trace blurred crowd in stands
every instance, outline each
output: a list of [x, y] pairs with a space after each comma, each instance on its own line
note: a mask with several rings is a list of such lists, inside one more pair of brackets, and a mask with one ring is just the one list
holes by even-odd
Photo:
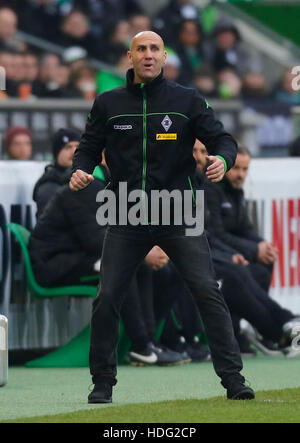
[[[151, 19], [136, 0], [12, 0], [8, 2], [0, 1], [0, 65], [6, 70], [6, 90], [0, 91], [0, 99], [71, 98], [93, 100], [96, 94], [125, 83], [125, 74], [129, 66], [127, 53], [132, 37], [138, 32], [151, 29], [163, 36], [168, 54], [164, 72], [166, 77], [184, 85], [196, 87], [207, 99], [240, 99], [249, 104], [275, 101], [279, 104], [291, 105], [300, 104], [300, 95], [292, 89], [292, 75], [290, 69], [286, 69], [275, 85], [269, 85], [264, 75], [261, 60], [247, 51], [240, 32], [235, 23], [222, 18], [208, 21], [191, 0], [172, 0]], [[277, 305], [268, 295], [273, 264], [277, 258], [277, 250], [273, 245], [258, 236], [248, 218], [242, 188], [251, 158], [251, 152], [241, 147], [236, 165], [227, 175], [221, 186], [211, 186], [205, 179], [204, 173], [207, 153], [204, 146], [198, 141], [193, 150], [197, 166], [196, 177], [197, 188], [206, 190], [207, 207], [213, 216], [206, 220], [206, 228], [219, 281], [231, 313], [237, 338], [243, 355], [256, 355], [250, 342], [267, 354], [280, 353], [290, 356], [290, 325], [295, 319], [299, 325], [299, 317]], [[37, 224], [32, 233], [29, 247], [36, 277], [40, 284], [47, 286], [72, 283], [81, 273], [99, 273], [103, 232], [96, 223], [94, 206], [90, 205], [91, 213], [80, 220], [80, 199], [76, 200], [68, 185], [72, 158], [80, 137], [77, 131], [67, 127], [55, 133], [52, 145], [53, 164], [47, 166], [43, 175], [35, 186], [33, 198], [37, 205]], [[174, 364], [189, 361], [206, 361], [210, 359], [209, 350], [198, 340], [204, 329], [191, 297], [166, 254], [159, 247], [154, 247], [138, 270], [128, 294], [122, 315], [126, 330], [132, 342], [130, 361], [135, 364], [147, 364], [147, 357], [153, 350], [158, 358], [150, 364]], [[6, 158], [27, 160], [32, 157], [32, 134], [26, 127], [9, 127], [2, 141]], [[107, 185], [109, 174], [104, 158], [100, 170], [100, 180], [82, 192], [83, 200], [94, 201], [96, 193]], [[53, 44], [52, 50], [42, 50], [25, 39], [18, 30]], [[155, 339], [157, 327], [163, 318], [166, 323], [160, 344]], [[300, 156], [300, 137], [290, 146], [290, 155]], [[240, 329], [241, 318], [247, 319], [256, 329]], [[61, 260], [54, 258], [53, 246], [56, 254], [64, 254]], [[94, 234], [86, 237], [86, 232]]]
[[[262, 59], [258, 52], [250, 51], [243, 41], [243, 37], [235, 22], [211, 12], [209, 8], [199, 8], [190, 0], [170, 0], [151, 18], [137, 0], [12, 0], [0, 0], [0, 66], [6, 70], [6, 90], [0, 90], [0, 102], [15, 98], [32, 101], [41, 98], [81, 99], [92, 102], [97, 94], [124, 84], [126, 71], [130, 67], [127, 54], [132, 37], [138, 32], [151, 29], [159, 33], [164, 39], [168, 56], [164, 69], [164, 76], [183, 85], [197, 88], [207, 100], [218, 99], [222, 104], [231, 99], [241, 100], [244, 104], [244, 108], [258, 113], [262, 117], [257, 128], [257, 154], [252, 150], [253, 155], [273, 156], [297, 155], [299, 141], [294, 141], [290, 107], [300, 104], [300, 93], [292, 88], [293, 75], [290, 68], [283, 69], [273, 84], [267, 78]], [[30, 155], [16, 156], [7, 150], [7, 135], [2, 127], [2, 158], [12, 158], [29, 159]], [[39, 39], [39, 46], [33, 42], [32, 38]], [[240, 132], [234, 132], [235, 136], [240, 137]], [[32, 157], [36, 158], [35, 148]], [[35, 141], [35, 133], [31, 127]], [[26, 38], [22, 32], [31, 38]]]
[[[221, 17], [214, 20], [208, 19], [204, 9], [200, 10], [189, 0], [172, 0], [151, 19], [136, 0], [12, 0], [8, 2], [0, 0], [0, 65], [6, 69], [7, 81], [6, 91], [1, 91], [1, 98], [16, 97], [26, 99], [30, 97], [75, 98], [93, 99], [96, 94], [124, 83], [124, 75], [129, 66], [126, 54], [133, 36], [138, 32], [151, 29], [159, 33], [165, 41], [168, 57], [164, 72], [166, 77], [187, 86], [195, 86], [208, 98], [231, 99], [238, 98], [247, 101], [259, 101], [272, 99], [284, 104], [300, 104], [300, 95], [292, 89], [292, 76], [290, 69], [286, 69], [274, 85], [269, 84], [265, 77], [261, 60], [246, 50], [241, 34], [235, 23]], [[60, 52], [42, 50], [26, 42], [17, 31], [21, 31], [44, 40], [64, 50]], [[102, 62], [108, 65], [108, 69], [96, 67], [94, 61]], [[109, 68], [114, 67], [114, 74]]]

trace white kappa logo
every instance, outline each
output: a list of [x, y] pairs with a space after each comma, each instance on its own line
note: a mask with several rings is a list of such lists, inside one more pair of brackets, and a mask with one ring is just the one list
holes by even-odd
[[114, 125], [114, 129], [119, 130], [130, 130], [132, 129], [132, 125]]
[[172, 124], [172, 122], [169, 116], [167, 114], [162, 121], [161, 123], [166, 132], [169, 130]]

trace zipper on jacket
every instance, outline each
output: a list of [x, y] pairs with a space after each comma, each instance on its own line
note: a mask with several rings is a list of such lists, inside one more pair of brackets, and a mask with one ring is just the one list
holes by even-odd
[[[142, 189], [145, 193], [146, 191], [146, 180], [147, 164], [147, 160], [146, 156], [147, 152], [147, 103], [146, 92], [144, 88], [145, 84], [141, 82], [140, 88], [141, 86], [143, 97], [143, 158], [142, 179]], [[145, 210], [144, 215], [146, 214], [146, 210], [145, 203], [144, 194], [143, 192], [142, 197], [144, 212]]]

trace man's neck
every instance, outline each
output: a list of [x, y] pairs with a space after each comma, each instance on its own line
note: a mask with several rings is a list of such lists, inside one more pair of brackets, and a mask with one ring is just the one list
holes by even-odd
[[134, 75], [134, 79], [133, 83], [136, 84], [147, 84], [151, 83], [154, 79], [146, 79], [144, 80], [135, 76]]

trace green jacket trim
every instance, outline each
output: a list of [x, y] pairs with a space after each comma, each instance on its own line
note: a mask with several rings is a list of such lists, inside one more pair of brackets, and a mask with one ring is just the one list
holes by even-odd
[[108, 119], [106, 123], [107, 123], [111, 120], [120, 117], [142, 117], [146, 116], [147, 117], [155, 115], [177, 115], [189, 120], [190, 118], [187, 116], [183, 114], [175, 112], [161, 112], [159, 113], [138, 114], [122, 114], [113, 116]]
[[101, 180], [105, 182], [106, 180], [103, 172], [99, 165], [97, 166], [96, 166], [94, 170], [92, 175], [96, 178]]

